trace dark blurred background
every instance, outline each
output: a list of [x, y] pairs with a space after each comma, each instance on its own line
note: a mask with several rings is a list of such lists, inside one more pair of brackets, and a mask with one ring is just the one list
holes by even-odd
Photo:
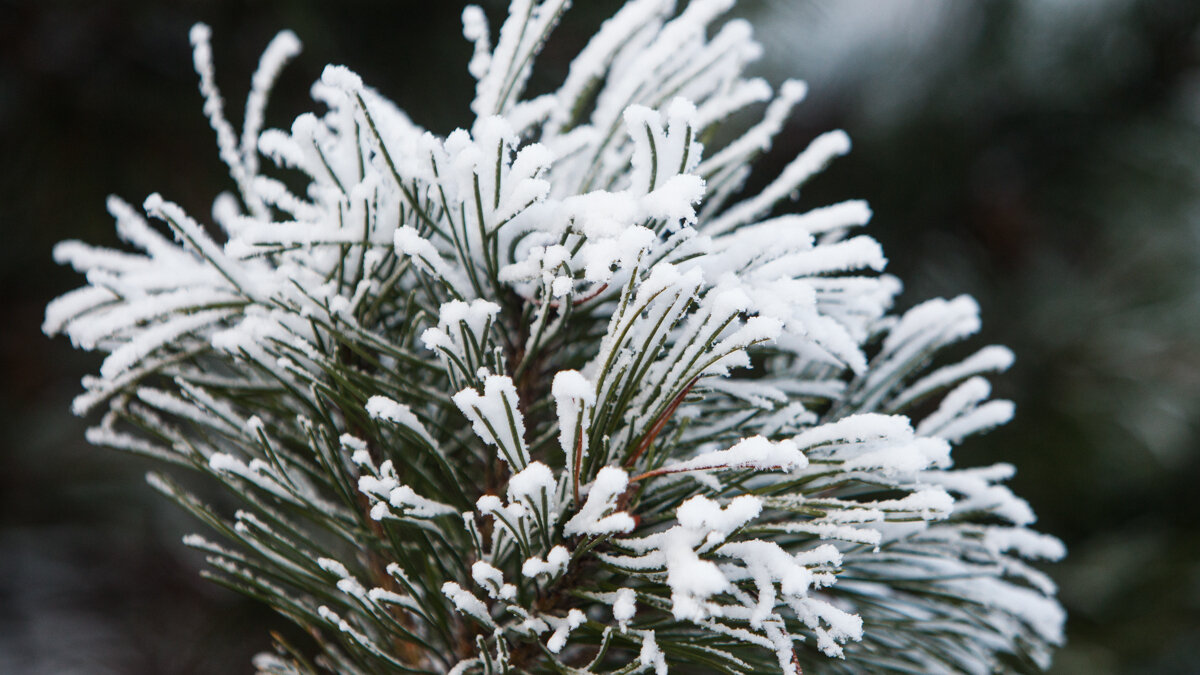
[[[1193, 0], [838, 0], [745, 0], [737, 12], [753, 21], [767, 53], [755, 70], [776, 84], [789, 75], [809, 80], [811, 93], [760, 167], [763, 181], [821, 131], [844, 127], [855, 141], [854, 151], [803, 190], [798, 209], [861, 196], [876, 212], [871, 228], [907, 286], [902, 307], [934, 295], [974, 294], [984, 309], [983, 343], [1006, 343], [1018, 353], [1017, 365], [997, 381], [997, 392], [1018, 402], [1017, 420], [958, 451], [962, 466], [1010, 460], [1020, 468], [1013, 486], [1041, 515], [1039, 527], [1066, 540], [1071, 556], [1051, 569], [1070, 614], [1068, 641], [1053, 669], [1060, 673], [1200, 673], [1200, 249], [1200, 3]], [[306, 90], [327, 62], [347, 64], [432, 131], [444, 133], [467, 123], [472, 83], [464, 68], [471, 49], [459, 35], [459, 2], [117, 1], [0, 0], [0, 384], [0, 673], [208, 674], [250, 672], [249, 659], [284, 622], [196, 576], [200, 561], [177, 542], [194, 525], [142, 483], [148, 463], [84, 444], [85, 421], [70, 416], [68, 403], [99, 359], [39, 333], [44, 304], [82, 280], [50, 262], [52, 243], [65, 238], [116, 244], [103, 199], [112, 192], [136, 204], [155, 190], [204, 219], [217, 192], [232, 188], [219, 162], [191, 70], [187, 30], [198, 19], [212, 24], [218, 75], [235, 127], [259, 52], [279, 29], [293, 28], [306, 50], [284, 74], [268, 111], [268, 126], [282, 126], [311, 107]], [[546, 49], [533, 85], [544, 90], [563, 76], [568, 60], [619, 2], [579, 0]], [[494, 18], [504, 3], [484, 4]]]

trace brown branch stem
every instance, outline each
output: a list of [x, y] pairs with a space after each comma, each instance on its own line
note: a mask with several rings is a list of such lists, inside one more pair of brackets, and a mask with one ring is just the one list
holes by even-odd
[[644, 452], [651, 446], [673, 415], [679, 406], [697, 382], [698, 377], [692, 379], [672, 401], [655, 422], [638, 447], [623, 463], [626, 468], [631, 467]]

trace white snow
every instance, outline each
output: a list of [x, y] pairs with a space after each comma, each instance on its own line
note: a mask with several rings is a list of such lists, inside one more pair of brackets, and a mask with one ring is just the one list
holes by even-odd
[[442, 515], [457, 515], [458, 511], [449, 506], [421, 496], [417, 494], [409, 486], [401, 485], [391, 489], [388, 494], [388, 502], [395, 508], [400, 509], [417, 517], [432, 517]]
[[586, 458], [588, 454], [590, 420], [591, 416], [590, 410], [595, 402], [595, 385], [576, 370], [566, 370], [556, 373], [552, 384], [551, 393], [554, 398], [559, 427], [559, 442], [567, 463], [568, 473], [573, 473], [577, 454], [580, 459]]
[[473, 579], [477, 585], [485, 589], [489, 596], [498, 600], [512, 600], [516, 594], [516, 589], [514, 585], [505, 583], [503, 573], [498, 569], [485, 561], [476, 561], [472, 566], [471, 570]]
[[475, 434], [487, 443], [498, 448], [500, 457], [515, 471], [520, 472], [528, 463], [528, 452], [526, 448], [524, 421], [518, 407], [516, 387], [508, 376], [491, 375], [484, 378], [484, 390], [482, 394], [472, 388], [464, 389], [453, 396], [454, 402], [471, 423]]
[[638, 658], [641, 665], [648, 668], [653, 668], [656, 675], [666, 675], [668, 669], [665, 660], [665, 656], [657, 644], [654, 631], [644, 631], [641, 633], [642, 643]]
[[372, 418], [385, 420], [402, 426], [411, 430], [427, 443], [430, 448], [436, 448], [438, 444], [428, 432], [409, 407], [383, 396], [376, 395], [369, 398], [365, 407], [366, 411]]
[[301, 47], [300, 40], [293, 32], [286, 30], [276, 35], [267, 46], [260, 58], [259, 64], [251, 79], [251, 88], [246, 101], [240, 149], [241, 159], [248, 175], [255, 175], [258, 170], [257, 145], [264, 119], [268, 96], [279, 74], [285, 65], [300, 52]]
[[517, 501], [526, 500], [535, 503], [552, 494], [555, 486], [555, 479], [552, 470], [541, 461], [533, 461], [522, 470], [511, 477], [507, 488], [509, 501]]
[[757, 195], [729, 208], [720, 216], [709, 222], [705, 228], [706, 233], [715, 234], [730, 230], [766, 213], [778, 202], [794, 192], [805, 182], [837, 156], [846, 154], [850, 148], [850, 139], [843, 131], [831, 131], [819, 136], [799, 155], [786, 166], [779, 176]]
[[526, 577], [532, 578], [542, 575], [548, 575], [554, 577], [566, 571], [570, 558], [570, 553], [563, 545], [555, 545], [548, 553], [545, 560], [535, 556], [526, 559], [522, 566], [522, 574]]
[[547, 642], [546, 647], [553, 653], [557, 654], [562, 650], [571, 631], [584, 623], [586, 619], [585, 615], [578, 609], [571, 609], [565, 619], [555, 619], [547, 617], [552, 623], [556, 624], [556, 629]]
[[492, 626], [493, 624], [486, 605], [479, 598], [456, 583], [448, 581], [443, 584], [441, 589], [443, 594], [451, 601], [459, 612], [474, 619], [487, 626]]
[[703, 453], [689, 460], [667, 466], [669, 472], [676, 472], [715, 469], [738, 469], [751, 468], [761, 470], [771, 470], [788, 471], [803, 468], [809, 463], [794, 441], [788, 440], [773, 442], [762, 436], [754, 436], [740, 441], [729, 449]]
[[598, 536], [629, 532], [634, 528], [635, 524], [631, 516], [624, 511], [612, 512], [620, 495], [625, 492], [628, 485], [628, 474], [619, 468], [606, 466], [599, 471], [589, 489], [586, 500], [578, 512], [564, 524], [564, 534], [569, 536], [582, 535]]
[[622, 631], [626, 631], [628, 622], [632, 620], [636, 613], [636, 594], [631, 588], [621, 588], [615, 593], [615, 597], [612, 603], [612, 611], [613, 617], [618, 623]]
[[462, 12], [463, 36], [474, 44], [474, 53], [468, 65], [468, 69], [472, 76], [478, 80], [485, 76], [490, 65], [491, 57], [491, 49], [489, 35], [489, 29], [486, 16], [480, 7], [473, 5], [468, 5]]
[[350, 92], [356, 91], [363, 88], [363, 83], [360, 77], [355, 73], [349, 69], [343, 66], [331, 65], [327, 65], [324, 69], [321, 76], [321, 82], [326, 85], [337, 89], [341, 89]]

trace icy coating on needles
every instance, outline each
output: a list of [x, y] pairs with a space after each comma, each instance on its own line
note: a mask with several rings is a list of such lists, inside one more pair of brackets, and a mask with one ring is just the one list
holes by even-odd
[[[50, 304], [43, 329], [107, 356], [74, 404], [77, 414], [104, 411], [88, 440], [205, 473], [244, 500], [232, 516], [211, 508], [159, 472], [149, 482], [203, 520], [224, 542], [192, 534], [184, 542], [207, 553], [213, 578], [274, 606], [315, 638], [315, 661], [283, 642], [254, 660], [260, 672], [703, 672], [987, 672], [1045, 668], [1065, 622], [1052, 582], [1025, 560], [1061, 558], [1061, 543], [1029, 529], [1034, 513], [1003, 485], [1013, 467], [952, 468], [951, 449], [964, 438], [1008, 421], [1014, 406], [992, 399], [984, 374], [1008, 368], [1012, 353], [991, 345], [954, 364], [938, 353], [978, 331], [978, 307], [970, 297], [928, 301], [899, 316], [888, 313], [900, 288], [875, 240], [857, 232], [872, 215], [861, 200], [787, 214], [779, 206], [851, 144], [840, 130], [820, 135], [757, 195], [742, 190], [753, 159], [767, 149], [806, 90], [798, 80], [773, 88], [741, 73], [761, 52], [745, 20], [722, 20], [733, 0], [632, 0], [598, 30], [553, 93], [522, 99], [535, 56], [568, 2], [514, 0], [495, 40], [480, 8], [463, 11], [464, 35], [473, 42], [474, 124], [442, 138], [425, 131], [343, 66], [328, 66], [311, 92], [324, 111], [299, 115], [289, 130], [261, 129], [269, 89], [300, 43], [287, 31], [270, 43], [253, 78], [240, 136], [224, 116], [205, 25], [190, 34], [205, 108], [238, 193], [217, 196], [211, 212], [221, 238], [157, 193], [139, 211], [114, 196], [107, 205], [132, 253], [63, 241], [54, 258], [86, 274], [87, 284]], [[720, 147], [709, 146], [717, 126], [744, 109], [758, 112], [758, 122]], [[305, 178], [305, 193], [295, 195], [278, 175]]]

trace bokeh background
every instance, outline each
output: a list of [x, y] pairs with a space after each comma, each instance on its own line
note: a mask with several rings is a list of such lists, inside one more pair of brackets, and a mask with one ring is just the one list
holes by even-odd
[[[844, 127], [855, 141], [854, 151], [803, 190], [798, 209], [856, 197], [869, 199], [876, 213], [871, 228], [907, 286], [902, 307], [934, 295], [974, 294], [984, 309], [984, 331], [976, 344], [1003, 343], [1017, 351], [1017, 365], [997, 382], [997, 392], [1018, 402], [1017, 420], [959, 450], [960, 465], [1012, 461], [1020, 470], [1012, 485], [1041, 515], [1040, 528], [1066, 540], [1071, 556], [1051, 569], [1070, 614], [1067, 645], [1053, 666], [1056, 673], [1200, 673], [1200, 113], [1200, 2], [1189, 0], [744, 0], [736, 13], [752, 21], [767, 50], [756, 71], [776, 84], [789, 75], [809, 80], [810, 94], [763, 163], [757, 181], [769, 177], [820, 131]], [[194, 525], [143, 484], [144, 461], [84, 445], [85, 421], [70, 416], [69, 401], [100, 360], [40, 335], [44, 303], [81, 281], [49, 259], [52, 243], [67, 237], [116, 244], [103, 199], [112, 192], [136, 203], [155, 190], [202, 217], [216, 192], [230, 188], [204, 117], [191, 68], [187, 29], [198, 19], [213, 25], [218, 75], [235, 125], [258, 54], [277, 30], [291, 27], [305, 43], [305, 53], [285, 72], [268, 112], [268, 125], [281, 126], [310, 107], [306, 88], [328, 61], [347, 65], [439, 134], [468, 123], [470, 47], [459, 37], [458, 1], [309, 2], [0, 0], [0, 571], [0, 673], [208, 674], [250, 672], [249, 659], [284, 622], [197, 576], [200, 561], [177, 542]], [[565, 73], [566, 63], [618, 1], [579, 0], [545, 50], [533, 87], [547, 89]], [[499, 0], [483, 4], [494, 18], [504, 9]]]

